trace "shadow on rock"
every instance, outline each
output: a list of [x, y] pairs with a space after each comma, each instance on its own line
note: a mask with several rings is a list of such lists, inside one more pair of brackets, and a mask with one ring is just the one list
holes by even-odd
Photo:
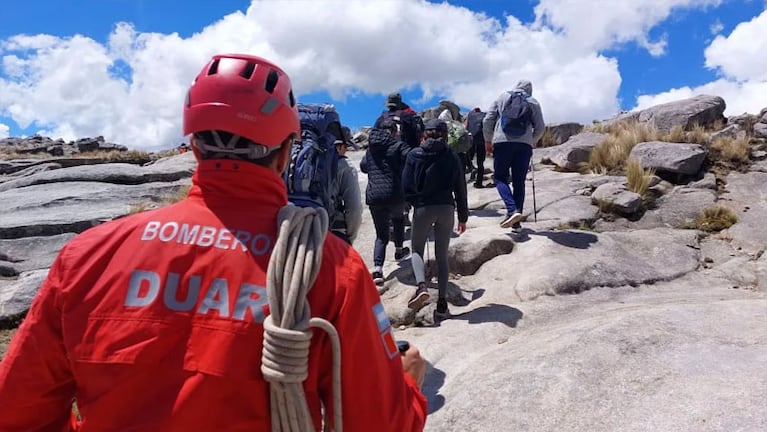
[[446, 375], [445, 372], [435, 367], [431, 363], [427, 363], [427, 371], [422, 388], [422, 392], [428, 402], [428, 413], [429, 415], [437, 411], [445, 405], [445, 397], [438, 392], [444, 384]]
[[493, 303], [481, 307], [468, 312], [451, 316], [450, 320], [464, 320], [471, 324], [495, 322], [501, 323], [509, 327], [514, 328], [523, 315], [522, 311], [513, 307], [506, 305]]
[[579, 249], [587, 249], [594, 243], [598, 242], [598, 237], [594, 234], [585, 232], [565, 230], [566, 231], [552, 231], [536, 232], [530, 231], [530, 234], [543, 236], [548, 238], [556, 243], [567, 247]]
[[505, 214], [501, 210], [482, 208], [470, 210], [470, 216], [483, 217], [501, 218]]

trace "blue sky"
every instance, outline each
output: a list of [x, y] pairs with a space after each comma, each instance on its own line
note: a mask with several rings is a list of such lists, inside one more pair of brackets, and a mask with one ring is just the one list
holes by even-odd
[[[498, 93], [514, 85], [519, 78], [531, 78], [548, 122], [588, 121], [616, 113], [704, 92], [725, 96], [729, 114], [759, 111], [767, 102], [763, 95], [767, 89], [767, 62], [756, 59], [767, 47], [767, 17], [764, 0], [518, 0], [454, 0], [446, 3], [405, 0], [354, 2], [344, 0], [222, 1], [191, 0], [29, 0], [4, 4], [0, 39], [0, 137], [40, 133], [67, 139], [98, 135], [133, 148], [159, 149], [180, 142], [180, 101], [186, 86], [208, 57], [216, 51], [247, 51], [273, 59], [290, 73], [301, 102], [334, 102], [344, 122], [355, 128], [371, 124], [380, 111], [387, 92], [399, 89], [415, 110], [434, 106], [445, 97], [466, 108], [488, 105]], [[22, 38], [18, 36], [51, 35], [46, 38]]]

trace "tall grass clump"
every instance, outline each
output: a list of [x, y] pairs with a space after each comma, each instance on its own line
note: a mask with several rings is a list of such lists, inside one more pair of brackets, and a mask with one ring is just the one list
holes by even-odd
[[607, 128], [609, 135], [604, 141], [593, 148], [590, 155], [589, 166], [593, 172], [606, 173], [616, 173], [622, 171], [632, 150], [638, 143], [652, 141], [656, 141], [659, 137], [659, 133], [655, 128], [648, 124], [632, 122], [624, 122], [616, 125], [611, 125]]
[[732, 162], [737, 164], [746, 163], [749, 161], [749, 138], [747, 137], [734, 138], [730, 137], [719, 137], [712, 142], [709, 147], [711, 151], [711, 155], [712, 159], [728, 162]]
[[625, 166], [625, 173], [627, 180], [627, 188], [643, 197], [645, 196], [650, 186], [652, 179], [655, 174], [655, 169], [645, 169], [642, 165], [640, 161], [634, 158], [628, 160]]

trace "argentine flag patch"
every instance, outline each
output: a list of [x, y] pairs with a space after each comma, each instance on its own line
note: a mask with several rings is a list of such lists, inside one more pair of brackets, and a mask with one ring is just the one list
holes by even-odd
[[393, 331], [389, 319], [384, 310], [383, 304], [380, 302], [372, 307], [372, 311], [377, 323], [383, 346], [387, 356], [391, 359], [399, 354], [396, 342], [393, 335]]

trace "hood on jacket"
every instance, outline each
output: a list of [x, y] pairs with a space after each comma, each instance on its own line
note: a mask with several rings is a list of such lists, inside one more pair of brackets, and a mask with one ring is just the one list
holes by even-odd
[[446, 144], [444, 139], [430, 138], [426, 138], [420, 145], [420, 146], [426, 154], [436, 154], [442, 152], [446, 148]]
[[370, 130], [368, 138], [368, 144], [369, 148], [374, 149], [386, 149], [391, 145], [396, 142], [395, 138], [385, 129], [374, 128]]
[[518, 83], [515, 88], [515, 90], [520, 91], [524, 91], [528, 96], [532, 96], [533, 94], [532, 82], [526, 79], [521, 79]]

